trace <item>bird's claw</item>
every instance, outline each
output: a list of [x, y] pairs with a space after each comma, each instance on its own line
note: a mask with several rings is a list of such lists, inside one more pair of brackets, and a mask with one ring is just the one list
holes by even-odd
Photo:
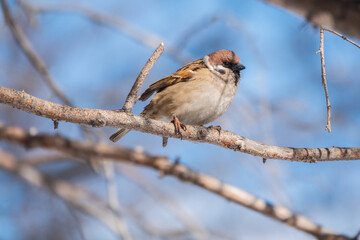
[[180, 129], [183, 129], [181, 130], [186, 131], [187, 129], [186, 125], [180, 122], [178, 118], [176, 117], [174, 117], [172, 123], [174, 124], [175, 130], [175, 134], [180, 135], [180, 136], [182, 139], [182, 135]]

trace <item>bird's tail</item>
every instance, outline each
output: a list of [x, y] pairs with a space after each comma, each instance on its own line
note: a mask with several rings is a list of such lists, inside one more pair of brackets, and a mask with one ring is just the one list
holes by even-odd
[[132, 130], [119, 128], [113, 135], [111, 135], [109, 139], [113, 142], [116, 142], [126, 135], [126, 134], [130, 132]]
[[[109, 137], [109, 138], [112, 142], [116, 142], [126, 135], [126, 134], [130, 132], [132, 130], [119, 128], [114, 134]], [[139, 116], [144, 117], [146, 116], [147, 112], [146, 106], [145, 108], [139, 115]]]

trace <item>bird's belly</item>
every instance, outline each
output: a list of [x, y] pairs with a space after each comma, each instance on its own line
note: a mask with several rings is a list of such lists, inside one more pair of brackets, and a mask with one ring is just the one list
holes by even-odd
[[[209, 123], [213, 121], [223, 114], [228, 108], [236, 92], [236, 87], [232, 84], [225, 84], [224, 82], [216, 83], [218, 85], [208, 81], [190, 81], [192, 82], [180, 83], [165, 89], [166, 93], [162, 99], [162, 110], [164, 118], [171, 120], [175, 115], [182, 122], [185, 124], [197, 125], [201, 125]], [[158, 94], [161, 100], [161, 92]]]

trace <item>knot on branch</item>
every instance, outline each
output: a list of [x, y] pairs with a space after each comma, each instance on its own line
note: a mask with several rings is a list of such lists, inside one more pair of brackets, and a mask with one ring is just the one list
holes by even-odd
[[106, 126], [106, 122], [107, 122], [105, 117], [100, 113], [98, 113], [98, 117], [90, 121], [90, 125], [93, 127], [102, 127]]

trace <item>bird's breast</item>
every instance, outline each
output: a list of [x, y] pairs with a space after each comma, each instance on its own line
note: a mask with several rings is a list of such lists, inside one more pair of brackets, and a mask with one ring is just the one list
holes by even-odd
[[179, 120], [185, 124], [197, 125], [201, 125], [209, 123], [213, 121], [223, 114], [227, 110], [235, 95], [237, 90], [237, 87], [233, 81], [226, 82], [219, 78], [215, 77], [201, 76], [200, 76], [187, 82], [181, 82], [167, 88], [155, 95], [152, 101], [152, 103], [157, 110], [156, 113], [164, 119], [170, 120], [175, 116], [179, 118]]

